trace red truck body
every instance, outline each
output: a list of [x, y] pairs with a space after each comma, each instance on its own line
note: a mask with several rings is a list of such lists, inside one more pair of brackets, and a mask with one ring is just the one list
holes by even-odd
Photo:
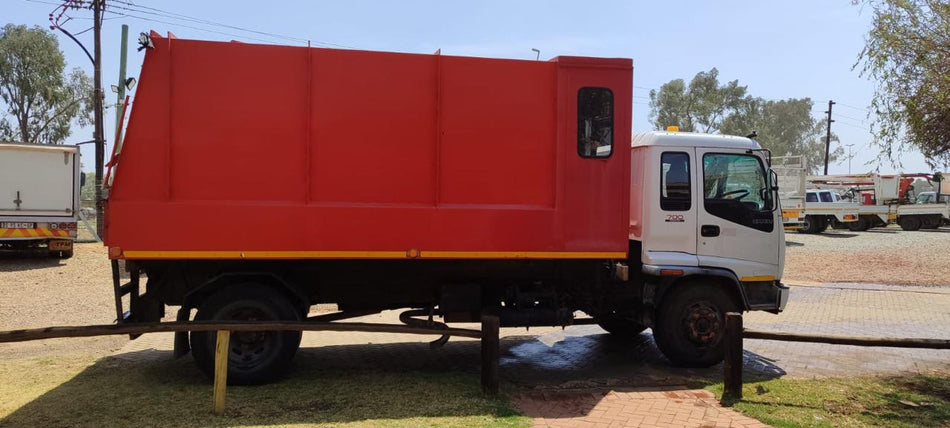
[[[630, 204], [630, 159], [632, 63], [629, 59], [558, 57], [546, 62], [341, 50], [187, 40], [151, 35], [155, 47], [147, 51], [108, 202], [106, 243], [112, 258], [137, 259], [470, 258], [623, 259], [627, 254]], [[585, 87], [610, 88], [614, 96], [613, 154], [605, 158], [584, 158], [578, 154], [578, 90]]]

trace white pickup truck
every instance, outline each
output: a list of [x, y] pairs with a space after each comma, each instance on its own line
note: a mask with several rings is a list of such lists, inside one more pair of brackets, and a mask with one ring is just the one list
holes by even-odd
[[860, 205], [843, 199], [834, 190], [822, 189], [806, 190], [805, 197], [805, 219], [799, 232], [808, 234], [821, 233], [829, 227], [836, 228], [846, 228], [849, 223], [856, 222], [859, 218]]
[[73, 243], [77, 234], [77, 220], [81, 180], [79, 150], [74, 146], [65, 146], [22, 144], [0, 144], [0, 253], [27, 253], [49, 255], [66, 259], [73, 255]]

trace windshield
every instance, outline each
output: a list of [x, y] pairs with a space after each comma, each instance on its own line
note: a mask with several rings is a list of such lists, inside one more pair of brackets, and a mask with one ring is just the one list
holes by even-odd
[[707, 154], [704, 158], [704, 191], [705, 199], [724, 199], [740, 201], [746, 206], [760, 211], [765, 210], [771, 210], [771, 199], [764, 170], [758, 158], [750, 155], [726, 154]]

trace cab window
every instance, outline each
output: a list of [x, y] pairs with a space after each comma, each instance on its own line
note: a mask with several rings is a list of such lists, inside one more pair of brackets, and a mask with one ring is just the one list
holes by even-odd
[[660, 180], [661, 190], [660, 205], [662, 210], [667, 211], [686, 211], [690, 209], [691, 205], [689, 159], [688, 153], [680, 152], [665, 152], [661, 154], [661, 175]]
[[819, 193], [821, 202], [834, 202], [831, 192], [821, 192]]
[[752, 155], [738, 154], [722, 154], [710, 153], [703, 156], [704, 204], [706, 211], [713, 215], [738, 224], [770, 233], [774, 228], [772, 212], [774, 202], [765, 171], [760, 159]]
[[578, 92], [577, 110], [578, 114], [577, 133], [577, 149], [580, 156], [586, 158], [605, 158], [611, 156], [613, 143], [613, 94], [609, 88], [583, 87]]
[[818, 198], [816, 194], [814, 193], [807, 193], [806, 196], [806, 202], [818, 202]]

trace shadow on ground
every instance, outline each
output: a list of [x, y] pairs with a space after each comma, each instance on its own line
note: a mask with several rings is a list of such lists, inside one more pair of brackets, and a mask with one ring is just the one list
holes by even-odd
[[[288, 378], [276, 383], [253, 387], [228, 387], [227, 413], [222, 417], [211, 416], [211, 385], [188, 358], [173, 360], [170, 351], [149, 350], [115, 355], [100, 360], [16, 410], [0, 422], [0, 426], [122, 426], [143, 425], [186, 426], [318, 423], [359, 425], [369, 419], [397, 421], [396, 425], [495, 425], [518, 417], [506, 398], [490, 399], [481, 395], [479, 384], [480, 344], [476, 341], [452, 341], [440, 349], [430, 350], [426, 342], [329, 346], [300, 349]], [[555, 392], [559, 394], [588, 394], [591, 389], [604, 391], [629, 389], [667, 391], [674, 386], [698, 387], [722, 381], [722, 365], [704, 369], [673, 368], [655, 348], [650, 331], [621, 341], [592, 326], [578, 331], [501, 338], [500, 376], [506, 381], [503, 396], [528, 392]], [[749, 379], [781, 377], [785, 372], [767, 359], [746, 350], [745, 361]], [[585, 408], [575, 408], [572, 413], [584, 414]]]
[[850, 238], [858, 236], [856, 233], [835, 233], [837, 232], [830, 233], [825, 232], [818, 234], [823, 237], [834, 238]]
[[42, 269], [59, 266], [66, 262], [58, 258], [51, 257], [47, 255], [41, 256], [31, 256], [7, 254], [0, 254], [0, 272], [14, 272], [38, 269]]

